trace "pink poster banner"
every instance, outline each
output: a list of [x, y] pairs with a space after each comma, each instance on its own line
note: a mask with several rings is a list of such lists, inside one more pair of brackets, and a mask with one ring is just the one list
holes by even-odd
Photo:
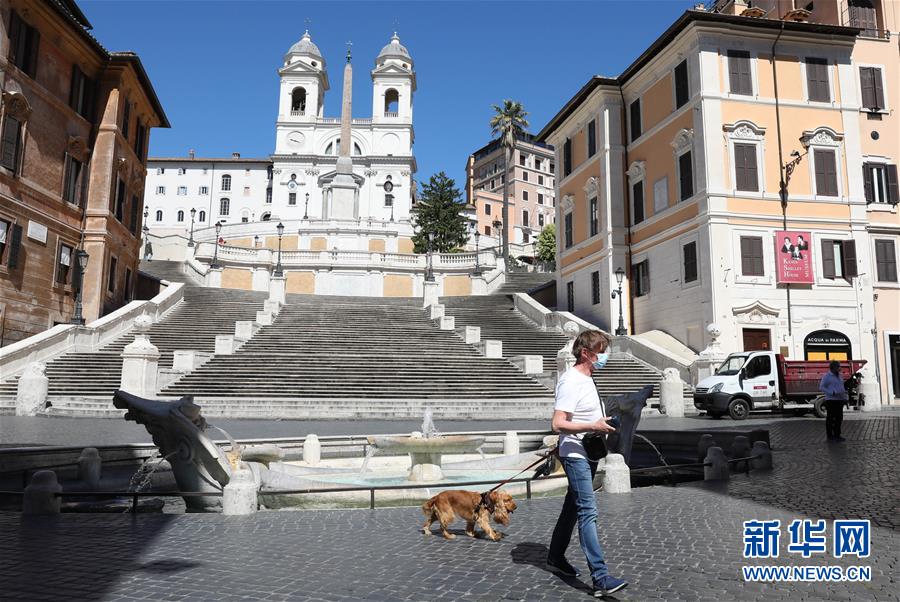
[[775, 250], [777, 283], [788, 283], [812, 284], [814, 280], [811, 245], [811, 232], [791, 231], [775, 231]]

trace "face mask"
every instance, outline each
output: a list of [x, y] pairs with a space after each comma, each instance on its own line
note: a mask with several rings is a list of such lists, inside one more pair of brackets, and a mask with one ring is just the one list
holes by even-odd
[[609, 353], [599, 353], [596, 360], [592, 363], [594, 369], [602, 369], [606, 365], [609, 358]]

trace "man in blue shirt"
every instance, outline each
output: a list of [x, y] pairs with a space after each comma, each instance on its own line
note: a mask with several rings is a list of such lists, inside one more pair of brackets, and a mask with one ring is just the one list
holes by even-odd
[[829, 371], [821, 379], [819, 389], [825, 397], [826, 417], [826, 434], [828, 440], [841, 442], [845, 440], [841, 435], [841, 425], [843, 418], [843, 408], [848, 399], [848, 395], [840, 375], [840, 362], [834, 360], [829, 363]]

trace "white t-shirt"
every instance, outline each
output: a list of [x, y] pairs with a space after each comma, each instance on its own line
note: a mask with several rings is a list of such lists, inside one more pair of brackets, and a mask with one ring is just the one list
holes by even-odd
[[[592, 378], [583, 374], [575, 368], [570, 368], [559, 378], [556, 388], [556, 399], [554, 409], [573, 414], [570, 421], [578, 423], [593, 423], [605, 416], [605, 409], [599, 397], [596, 386]], [[577, 434], [560, 434], [559, 457], [575, 457], [588, 459], [581, 441], [584, 433]]]

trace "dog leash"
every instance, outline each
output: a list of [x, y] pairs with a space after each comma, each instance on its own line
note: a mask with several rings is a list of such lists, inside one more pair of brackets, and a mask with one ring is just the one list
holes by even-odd
[[553, 447], [547, 455], [540, 458], [518, 473], [502, 481], [492, 488], [482, 494], [482, 500], [484, 500], [487, 496], [529, 470], [533, 468], [542, 462], [548, 461], [551, 456], [558, 454], [558, 446]]

